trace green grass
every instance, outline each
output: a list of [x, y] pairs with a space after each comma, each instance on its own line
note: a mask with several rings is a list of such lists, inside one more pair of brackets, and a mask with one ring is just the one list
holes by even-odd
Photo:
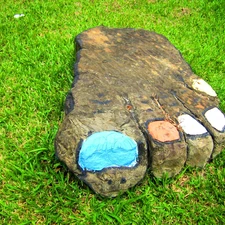
[[[225, 224], [225, 150], [203, 170], [186, 168], [180, 175], [172, 179], [156, 180], [147, 176], [141, 184], [131, 189], [126, 193], [115, 198], [109, 199], [95, 195], [92, 191], [79, 181], [55, 158], [53, 141], [58, 128], [63, 118], [63, 103], [73, 80], [73, 65], [75, 60], [73, 40], [75, 36], [86, 29], [100, 25], [115, 27], [123, 27], [142, 28], [155, 31], [164, 35], [179, 49], [196, 74], [208, 81], [218, 94], [221, 101], [221, 109], [225, 112], [225, 16], [225, 0], [212, 1], [206, 0], [164, 0], [110, 1], [98, 0], [94, 1], [36, 0], [32, 1], [20, 0], [0, 0], [1, 5], [0, 18], [0, 100], [0, 214], [1, 224], [211, 224]], [[18, 13], [25, 13], [24, 17], [16, 19], [12, 16]]]

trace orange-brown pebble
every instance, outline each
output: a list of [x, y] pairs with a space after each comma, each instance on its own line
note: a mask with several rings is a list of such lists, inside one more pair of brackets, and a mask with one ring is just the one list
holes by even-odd
[[154, 139], [161, 142], [169, 142], [177, 140], [179, 140], [180, 136], [178, 131], [176, 127], [169, 122], [167, 121], [153, 121], [148, 124], [148, 131], [149, 133], [152, 137]]
[[128, 105], [126, 106], [127, 110], [131, 110], [132, 108], [132, 106], [130, 105]]

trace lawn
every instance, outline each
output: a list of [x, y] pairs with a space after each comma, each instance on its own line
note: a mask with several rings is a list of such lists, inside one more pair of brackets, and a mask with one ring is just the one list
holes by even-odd
[[[76, 179], [67, 169], [64, 165], [55, 158], [54, 147], [54, 139], [59, 126], [64, 117], [63, 106], [65, 98], [73, 79], [73, 66], [75, 61], [74, 46], [74, 40], [75, 36], [86, 29], [101, 25], [112, 27], [121, 27], [141, 28], [165, 35], [181, 52], [196, 74], [205, 79], [216, 91], [221, 102], [220, 107], [225, 113], [225, 11], [225, 0], [219, 0], [135, 0], [107, 0], [83, 0], [79, 1], [51, 0], [36, 0], [32, 1], [20, 0], [0, 0], [1, 7], [0, 16], [0, 99], [0, 214], [1, 224], [211, 224], [225, 224], [225, 150], [214, 161], [206, 166], [204, 170], [189, 168], [185, 168], [176, 178], [157, 180], [147, 175], [142, 183], [116, 198], [103, 198], [93, 193], [87, 186]], [[25, 14], [19, 18], [14, 18], [14, 14]]]

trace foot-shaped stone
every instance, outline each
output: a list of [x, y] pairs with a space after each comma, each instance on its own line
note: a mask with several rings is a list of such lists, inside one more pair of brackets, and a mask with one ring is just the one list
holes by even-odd
[[66, 116], [58, 132], [55, 143], [57, 155], [79, 178], [85, 182], [96, 192], [106, 196], [114, 196], [137, 184], [144, 176], [148, 167], [154, 176], [161, 177], [166, 174], [170, 177], [178, 174], [185, 165], [203, 167], [209, 160], [219, 154], [224, 147], [225, 139], [225, 116], [218, 108], [218, 99], [214, 90], [206, 82], [195, 75], [188, 64], [184, 60], [178, 50], [163, 36], [149, 31], [129, 29], [111, 29], [103, 27], [97, 27], [84, 32], [77, 36], [76, 40], [77, 52], [77, 62], [75, 66], [75, 77], [72, 88], [66, 99]]

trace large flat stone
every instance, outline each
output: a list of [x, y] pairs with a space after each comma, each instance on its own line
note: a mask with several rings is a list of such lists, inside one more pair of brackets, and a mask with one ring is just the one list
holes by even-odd
[[[166, 175], [170, 177], [179, 173], [185, 164], [203, 167], [212, 156], [216, 156], [223, 149], [225, 140], [225, 128], [224, 115], [221, 111], [217, 112], [221, 119], [222, 126], [218, 127], [215, 121], [206, 113], [213, 108], [218, 109], [218, 99], [213, 89], [204, 81], [194, 74], [177, 49], [163, 36], [156, 33], [143, 30], [127, 29], [111, 29], [104, 27], [97, 27], [83, 32], [75, 38], [76, 52], [75, 76], [71, 90], [66, 98], [65, 111], [66, 115], [56, 137], [55, 143], [57, 155], [77, 177], [85, 182], [96, 192], [105, 196], [115, 196], [140, 182], [149, 167], [153, 176], [160, 177]], [[133, 164], [129, 162], [129, 152], [136, 148], [130, 148], [128, 142], [135, 143], [138, 149], [137, 158], [132, 151]], [[113, 137], [119, 137], [110, 141], [104, 136], [105, 132], [112, 132]], [[115, 135], [114, 130], [123, 136], [125, 141], [119, 142], [120, 135]], [[103, 169], [97, 164], [108, 165]], [[116, 153], [122, 156], [114, 157]], [[95, 161], [94, 165], [87, 166]]]

